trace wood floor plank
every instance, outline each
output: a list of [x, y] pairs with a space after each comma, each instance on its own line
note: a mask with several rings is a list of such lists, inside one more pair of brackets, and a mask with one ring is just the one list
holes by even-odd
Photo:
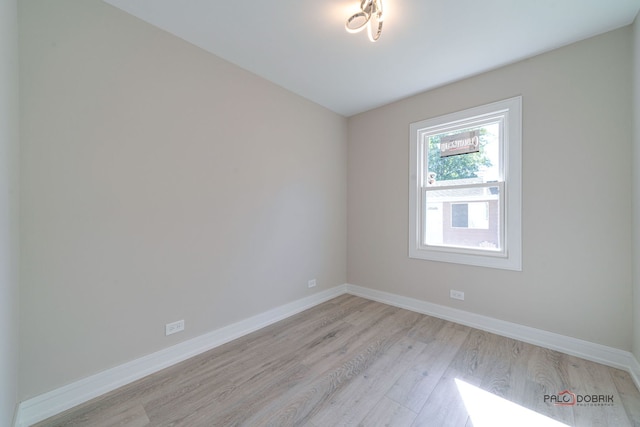
[[386, 427], [398, 427], [411, 426], [416, 418], [417, 414], [387, 397], [383, 396], [375, 405], [372, 411], [370, 411], [366, 418], [361, 421], [358, 425], [360, 427], [369, 427], [373, 426]]
[[350, 313], [344, 317], [343, 321], [356, 325], [366, 325], [371, 320], [371, 316], [375, 316], [382, 312], [396, 312], [400, 309], [368, 300], [364, 300], [364, 303], [354, 307]]
[[451, 367], [456, 370], [462, 379], [474, 385], [478, 385], [491, 369], [495, 369], [495, 364], [505, 364], [504, 360], [497, 360], [495, 349], [501, 341], [507, 339], [485, 331], [472, 329], [458, 352], [452, 360]]
[[[241, 393], [245, 386], [257, 387], [261, 381], [271, 382], [271, 372], [291, 370], [300, 370], [301, 355], [314, 351], [318, 346], [327, 345], [329, 341], [348, 333], [353, 326], [335, 319], [327, 323], [325, 315], [294, 328], [298, 341], [277, 333], [277, 337], [254, 347], [243, 348], [240, 353], [224, 354], [213, 353], [193, 369], [185, 369], [184, 380], [180, 382], [174, 381], [173, 387], [177, 396], [170, 394], [160, 395], [147, 403], [152, 413], [165, 411], [169, 402], [179, 402], [191, 399], [197, 399], [197, 394], [206, 393], [209, 401], [223, 403], [232, 399], [236, 393]], [[192, 371], [198, 374], [197, 384], [189, 380], [193, 377]], [[220, 360], [228, 360], [228, 363], [220, 363]]]
[[508, 383], [508, 373], [510, 364], [511, 352], [499, 350], [512, 347], [514, 341], [483, 331], [471, 330], [455, 356], [451, 359], [448, 368], [442, 375], [434, 390], [430, 394], [423, 407], [416, 419], [414, 425], [465, 426], [468, 422], [468, 413], [460, 392], [456, 383], [459, 380], [482, 389], [482, 381], [489, 384], [493, 390], [486, 390], [492, 393], [504, 393], [505, 384]]
[[[242, 363], [229, 368], [228, 372], [217, 375], [213, 373], [201, 376], [179, 387], [174, 387], [172, 392], [157, 396], [149, 396], [146, 406], [150, 417], [154, 420], [168, 418], [178, 419], [182, 412], [193, 413], [204, 408], [208, 408], [212, 410], [220, 410], [228, 406], [228, 402], [232, 402], [246, 398], [247, 389], [251, 388], [268, 387], [274, 381], [280, 381], [289, 382], [308, 373], [308, 369], [295, 360], [295, 353], [291, 353], [291, 357], [282, 357], [275, 362], [269, 361], [263, 362], [258, 359], [253, 368]], [[286, 380], [273, 373], [285, 372], [287, 376]]]
[[545, 402], [544, 396], [556, 395], [561, 392], [570, 388], [570, 381], [568, 371], [569, 356], [556, 351], [533, 346], [531, 351], [532, 355], [529, 359], [526, 376], [528, 384], [521, 396], [521, 402], [525, 402], [526, 407], [536, 412], [571, 426], [575, 424], [573, 410], [564, 406], [559, 406], [549, 401]]
[[523, 351], [527, 347], [522, 342], [508, 338], [499, 338], [493, 347], [490, 356], [493, 362], [488, 366], [480, 384], [481, 388], [495, 395], [505, 398], [510, 397], [518, 392], [512, 388], [522, 385], [514, 379], [523, 379], [522, 373], [525, 373], [527, 353]]
[[615, 385], [620, 397], [622, 405], [623, 405], [631, 423], [635, 427], [640, 427], [640, 392], [634, 385], [629, 373], [615, 368], [608, 368], [612, 376]]
[[338, 393], [310, 420], [317, 425], [328, 426], [355, 425], [365, 418], [395, 381], [409, 368], [424, 349], [425, 344], [409, 338], [405, 337], [395, 344], [366, 370]]
[[76, 413], [73, 417], [67, 417], [61, 416], [52, 418], [43, 423], [39, 423], [34, 426], [39, 426], [54, 425], [68, 427], [78, 427], [82, 426], [103, 427], [119, 426], [136, 427], [142, 427], [151, 426], [150, 421], [143, 406], [139, 404], [133, 403], [129, 405], [107, 406], [101, 406], [81, 414]]
[[[578, 402], [573, 408], [575, 424], [582, 426], [591, 426], [610, 425], [618, 427], [627, 427], [631, 424], [608, 368], [600, 364], [569, 356], [570, 362], [568, 366], [568, 371], [571, 384], [570, 391], [578, 395]], [[602, 396], [612, 398], [613, 403], [601, 402], [592, 403], [592, 399]], [[584, 399], [583, 403], [579, 403], [581, 395]]]
[[386, 394], [387, 397], [403, 405], [415, 413], [420, 411], [438, 383], [442, 375], [447, 369], [453, 358], [458, 352], [470, 333], [470, 328], [452, 323], [447, 321], [434, 335], [430, 340], [422, 339], [422, 341], [429, 341], [422, 353], [415, 362], [393, 385]]
[[469, 416], [457, 386], [455, 380], [464, 375], [454, 369], [448, 369], [442, 376], [428, 399], [412, 424], [413, 427], [463, 427], [467, 424]]
[[[66, 426], [84, 427], [203, 426], [268, 426], [333, 427], [337, 425], [473, 427], [455, 380], [460, 379], [483, 390], [571, 426], [640, 426], [640, 394], [627, 373], [553, 351], [351, 295], [343, 295], [140, 380], [37, 424], [41, 427]], [[554, 394], [567, 389], [577, 393], [613, 394], [615, 404], [610, 407], [562, 407], [543, 401], [545, 394]]]
[[[342, 322], [336, 322], [331, 329], [323, 330], [319, 333], [302, 336], [306, 337], [299, 342], [291, 341], [288, 346], [280, 342], [269, 344], [260, 353], [248, 352], [248, 359], [235, 360], [233, 369], [227, 369], [225, 373], [214, 372], [211, 377], [200, 376], [197, 390], [182, 390], [179, 398], [173, 398], [174, 405], [168, 405], [163, 401], [150, 402], [148, 411], [152, 419], [178, 418], [179, 412], [172, 408], [178, 403], [187, 409], [188, 417], [183, 422], [193, 422], [198, 412], [207, 409], [215, 409], [218, 414], [217, 420], [222, 423], [231, 423], [246, 415], [246, 411], [242, 411], [239, 405], [243, 405], [248, 409], [259, 408], [262, 403], [269, 399], [268, 395], [278, 390], [285, 391], [300, 381], [303, 375], [309, 375], [310, 369], [302, 363], [305, 355], [315, 352], [317, 348], [331, 345], [331, 342], [344, 335], [351, 337], [353, 326]], [[247, 390], [252, 390], [247, 396]]]
[[[544, 395], [539, 388], [530, 378], [530, 369], [531, 361], [538, 356], [535, 351], [538, 347], [517, 340], [506, 338], [499, 338], [492, 357], [497, 361], [487, 371], [480, 384], [480, 388], [524, 408], [549, 416], [544, 412], [539, 412], [540, 406], [544, 404]], [[563, 422], [568, 421], [565, 417], [551, 416], [550, 418]]]
[[374, 340], [365, 347], [357, 350], [352, 358], [342, 365], [325, 373], [318, 380], [305, 382], [289, 390], [282, 398], [258, 413], [247, 422], [247, 425], [289, 426], [301, 424], [310, 420], [320, 408], [332, 399], [335, 394], [342, 389], [352, 380], [363, 372], [386, 351], [393, 339], [389, 337]]
[[473, 385], [479, 386], [483, 378], [494, 362], [489, 359], [495, 345], [499, 341], [499, 337], [483, 331], [475, 330], [470, 330], [455, 355], [449, 359], [450, 363], [424, 404], [415, 421], [413, 426], [442, 426], [452, 427], [465, 426], [468, 422], [468, 413], [457, 386], [456, 380], [463, 380]]
[[[312, 373], [310, 380], [295, 387], [279, 398], [275, 403], [251, 419], [252, 425], [296, 425], [312, 419], [314, 415], [342, 389], [384, 355], [395, 343], [399, 341], [421, 316], [416, 313], [409, 313], [405, 310], [391, 312], [383, 317], [382, 321], [372, 320], [366, 322], [367, 326], [362, 329], [368, 331], [372, 330], [376, 332], [362, 341], [355, 341], [361, 344], [355, 351], [342, 353], [340, 358], [328, 358], [312, 367], [312, 372], [321, 372], [328, 365], [330, 369], [323, 372], [315, 380]], [[370, 319], [378, 319], [379, 311], [372, 311]], [[375, 322], [375, 328], [370, 329], [371, 322]]]
[[436, 338], [437, 332], [446, 325], [452, 323], [432, 316], [423, 316], [408, 333], [408, 336], [419, 341], [426, 343], [428, 343]]
[[[366, 341], [379, 334], [383, 328], [396, 324], [391, 320], [393, 315], [401, 312], [394, 307], [386, 306], [381, 309], [373, 310], [366, 314], [366, 322], [362, 322], [357, 328], [352, 322], [345, 322], [346, 324], [354, 326], [351, 334], [342, 334], [336, 337], [332, 336], [323, 343], [314, 347], [314, 351], [306, 352], [306, 357], [302, 359], [302, 363], [313, 368], [318, 366], [322, 369], [321, 361], [325, 361], [325, 364], [330, 365], [343, 359], [348, 356], [349, 349], [361, 346]], [[345, 319], [351, 316], [347, 315]]]

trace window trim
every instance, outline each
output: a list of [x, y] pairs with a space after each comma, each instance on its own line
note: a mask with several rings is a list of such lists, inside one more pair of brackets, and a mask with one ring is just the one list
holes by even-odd
[[[521, 167], [522, 143], [522, 96], [512, 98], [424, 120], [410, 124], [410, 152], [409, 243], [409, 257], [411, 258], [521, 271], [522, 267], [521, 193], [522, 181]], [[423, 161], [421, 154], [422, 141], [421, 137], [426, 133], [432, 134], [436, 130], [457, 126], [462, 128], [474, 123], [481, 123], [497, 115], [504, 115], [503, 128], [503, 141], [500, 150], [504, 166], [502, 180], [504, 184], [501, 211], [504, 215], [504, 226], [501, 237], [504, 247], [504, 251], [495, 252], [445, 246], [432, 246], [426, 247], [421, 243], [423, 228], [422, 224], [424, 188], [421, 184]]]

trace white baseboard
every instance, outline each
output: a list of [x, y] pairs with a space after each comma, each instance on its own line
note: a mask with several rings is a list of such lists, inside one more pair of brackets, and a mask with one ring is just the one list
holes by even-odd
[[640, 364], [632, 353], [570, 337], [448, 307], [398, 295], [353, 285], [345, 284], [284, 305], [157, 352], [91, 376], [25, 401], [20, 404], [15, 419], [15, 427], [26, 427], [57, 414], [127, 384], [221, 345], [338, 296], [347, 293], [417, 312], [429, 315], [515, 339], [628, 371], [640, 390]]
[[342, 294], [346, 293], [347, 285], [342, 285], [312, 295], [265, 312], [173, 346], [83, 379], [27, 400], [20, 404], [15, 419], [15, 427], [26, 427], [50, 417], [127, 384], [221, 345], [317, 305]]
[[616, 368], [628, 371], [636, 386], [640, 390], [640, 364], [632, 353], [618, 349], [518, 324], [460, 310], [411, 298], [359, 286], [347, 284], [347, 293], [439, 318], [518, 340], [571, 355]]

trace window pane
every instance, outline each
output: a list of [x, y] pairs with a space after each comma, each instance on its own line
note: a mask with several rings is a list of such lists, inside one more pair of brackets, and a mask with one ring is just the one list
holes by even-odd
[[425, 181], [428, 186], [464, 184], [495, 181], [500, 180], [500, 167], [499, 136], [500, 124], [496, 122], [480, 126], [431, 135], [428, 138], [428, 146], [426, 163], [427, 167]]
[[481, 186], [479, 187], [433, 190], [425, 190], [425, 217], [423, 241], [425, 245], [481, 249], [491, 251], [501, 251], [501, 224], [500, 217], [501, 195], [499, 186]]
[[468, 204], [468, 208], [469, 212], [468, 217], [468, 228], [479, 229], [489, 229], [489, 202], [474, 202]]
[[468, 213], [469, 203], [457, 203], [451, 205], [451, 217], [452, 227], [461, 228], [469, 228], [469, 223]]

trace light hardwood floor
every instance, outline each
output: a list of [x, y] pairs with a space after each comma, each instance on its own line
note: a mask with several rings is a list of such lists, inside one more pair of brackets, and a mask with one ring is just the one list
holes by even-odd
[[[285, 426], [330, 427], [347, 425], [376, 426], [542, 426], [544, 421], [534, 418], [544, 416], [570, 426], [640, 426], [640, 394], [626, 372], [468, 327], [349, 295], [344, 295], [138, 381], [38, 424], [42, 426], [129, 426]], [[612, 403], [561, 406], [545, 401], [545, 395], [556, 395], [566, 389], [578, 396], [611, 395]], [[510, 415], [512, 407], [521, 412]]]

